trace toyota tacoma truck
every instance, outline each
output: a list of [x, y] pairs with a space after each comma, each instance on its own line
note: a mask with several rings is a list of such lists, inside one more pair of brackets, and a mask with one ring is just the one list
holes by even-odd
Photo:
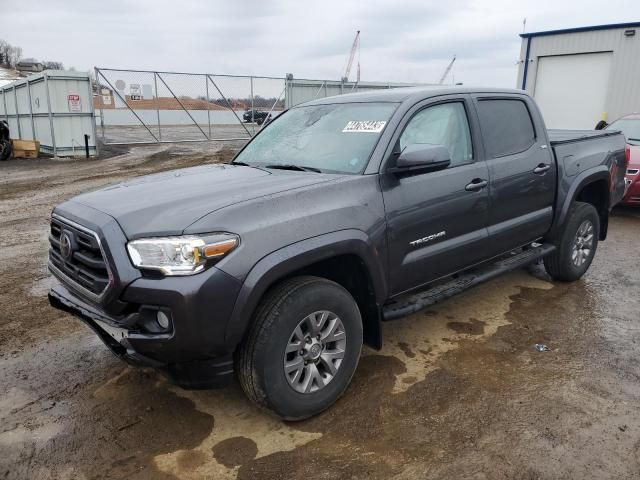
[[610, 208], [625, 194], [625, 136], [615, 131], [548, 131], [534, 101], [521, 90], [441, 88], [395, 89], [319, 99], [287, 110], [253, 137], [229, 164], [212, 164], [146, 176], [78, 196], [55, 207], [51, 218], [48, 268], [59, 281], [49, 292], [50, 305], [80, 317], [116, 355], [133, 364], [155, 367], [186, 388], [205, 388], [221, 384], [235, 374], [249, 399], [282, 419], [299, 420], [316, 414], [331, 406], [347, 387], [358, 363], [363, 343], [377, 350], [382, 346], [381, 322], [403, 317], [500, 274], [542, 260], [550, 277], [559, 281], [576, 281], [587, 271], [607, 231]]

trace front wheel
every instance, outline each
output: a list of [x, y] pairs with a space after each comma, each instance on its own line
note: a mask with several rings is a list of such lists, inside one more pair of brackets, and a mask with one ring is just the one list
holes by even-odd
[[236, 368], [241, 385], [248, 397], [259, 406], [267, 409], [285, 420], [301, 420], [319, 413], [333, 404], [347, 388], [358, 363], [362, 345], [362, 322], [358, 307], [352, 296], [341, 286], [328, 280], [316, 277], [304, 276], [286, 280], [268, 292], [258, 308], [249, 334], [237, 353]]
[[557, 280], [570, 282], [581, 278], [588, 269], [594, 257], [597, 248], [600, 222], [597, 210], [593, 205], [581, 202], [575, 202], [570, 211], [564, 228], [556, 242], [557, 250], [551, 255], [544, 259], [545, 269], [551, 277]]

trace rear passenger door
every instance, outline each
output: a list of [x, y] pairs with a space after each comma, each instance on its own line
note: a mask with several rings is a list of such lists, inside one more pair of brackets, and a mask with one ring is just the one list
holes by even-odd
[[556, 167], [551, 149], [547, 144], [546, 132], [538, 110], [528, 97], [514, 94], [510, 95], [491, 96], [473, 95], [478, 114], [490, 180], [489, 197], [490, 201], [488, 235], [489, 252], [492, 256], [502, 253], [540, 238], [547, 232], [552, 223], [556, 181]]

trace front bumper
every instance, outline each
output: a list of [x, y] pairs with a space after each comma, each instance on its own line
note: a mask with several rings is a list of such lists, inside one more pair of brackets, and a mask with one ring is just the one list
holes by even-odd
[[[89, 326], [115, 355], [129, 364], [157, 368], [169, 375], [172, 381], [185, 388], [211, 388], [225, 385], [232, 379], [234, 345], [226, 344], [224, 335], [240, 286], [238, 280], [213, 267], [199, 274], [189, 277], [171, 277], [158, 279], [138, 278], [124, 289], [118, 303], [125, 306], [121, 313], [116, 315], [109, 313], [100, 306], [84, 299], [65, 284], [56, 285], [49, 291], [49, 301], [53, 307], [72, 314]], [[149, 331], [149, 312], [168, 312], [172, 323], [167, 332]]]
[[[197, 332], [202, 340], [196, 344], [189, 344], [189, 326], [175, 321], [171, 333], [143, 333], [135, 327], [135, 315], [130, 315], [125, 319], [112, 317], [93, 305], [77, 297], [62, 284], [53, 287], [48, 296], [50, 304], [55, 308], [74, 315], [93, 330], [114, 355], [131, 365], [157, 368], [167, 374], [171, 380], [182, 387], [191, 389], [212, 388], [228, 384], [233, 375], [233, 352], [229, 347], [223, 348], [216, 347], [216, 343], [211, 337], [212, 330]], [[177, 332], [185, 333], [180, 336]]]
[[55, 308], [71, 314], [80, 319], [96, 333], [103, 342], [115, 355], [128, 363], [141, 366], [160, 367], [166, 366], [163, 362], [145, 356], [135, 351], [132, 347], [129, 340], [130, 330], [114, 325], [115, 321], [93, 306], [74, 296], [62, 285], [58, 285], [50, 289], [48, 297], [51, 306]]

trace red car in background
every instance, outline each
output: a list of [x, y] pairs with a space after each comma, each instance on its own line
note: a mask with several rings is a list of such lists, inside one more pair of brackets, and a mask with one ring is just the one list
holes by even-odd
[[619, 130], [625, 135], [627, 143], [627, 161], [626, 182], [628, 186], [625, 195], [620, 203], [623, 205], [635, 205], [640, 206], [640, 114], [632, 114], [620, 118], [606, 127], [606, 129], [613, 130]]

